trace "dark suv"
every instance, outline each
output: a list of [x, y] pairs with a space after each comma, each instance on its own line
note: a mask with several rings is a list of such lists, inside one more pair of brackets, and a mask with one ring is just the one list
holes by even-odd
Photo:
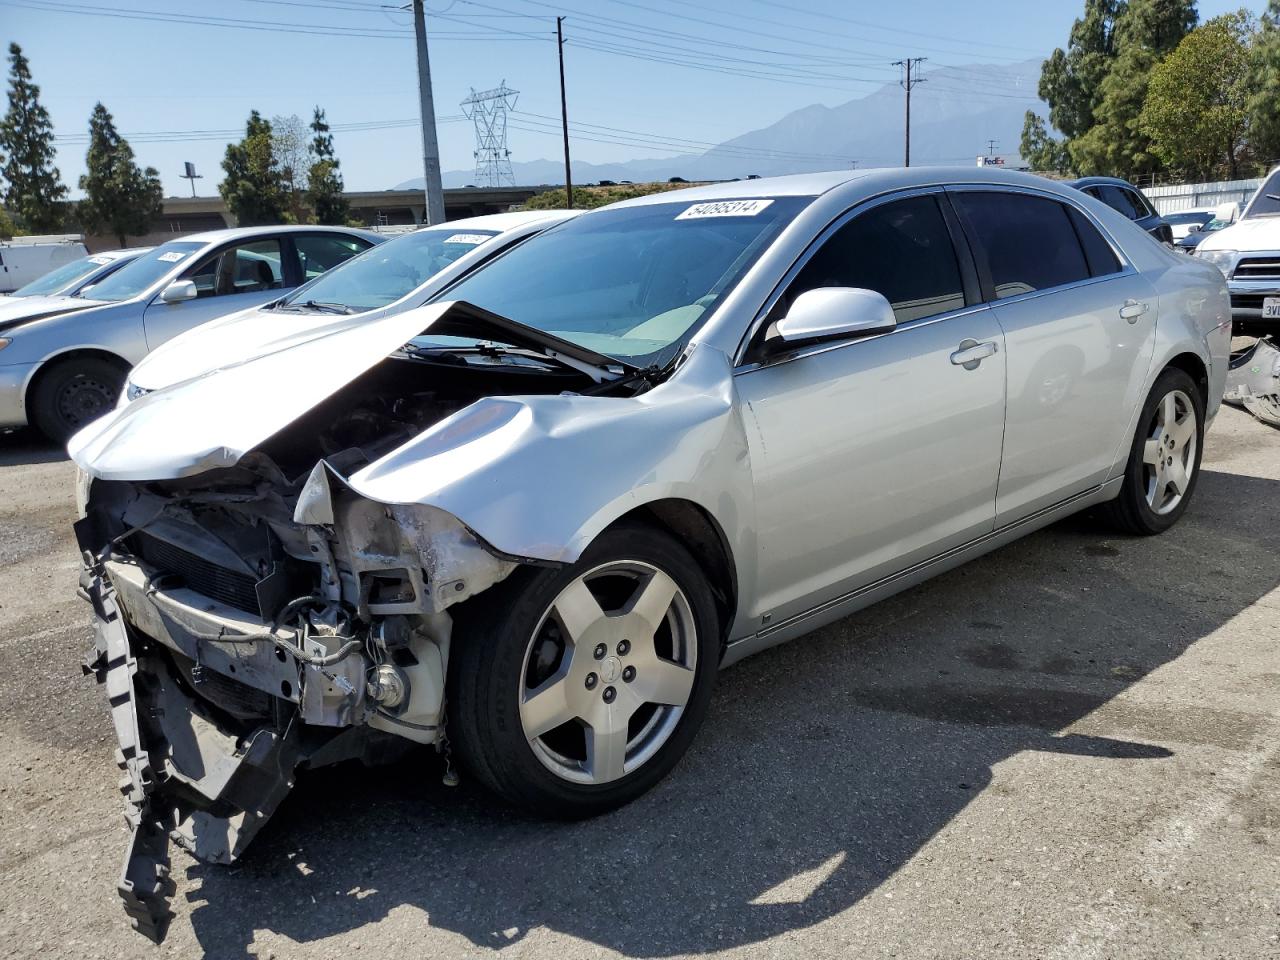
[[1159, 214], [1140, 191], [1123, 179], [1108, 177], [1086, 177], [1067, 182], [1072, 186], [1112, 207], [1134, 221], [1155, 238], [1165, 243], [1173, 244], [1172, 228]]

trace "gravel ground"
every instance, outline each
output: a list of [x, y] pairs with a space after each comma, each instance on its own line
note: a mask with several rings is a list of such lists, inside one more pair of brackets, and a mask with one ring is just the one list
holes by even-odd
[[1280, 943], [1280, 433], [1226, 408], [1210, 435], [1198, 495], [1179, 527], [1157, 539], [1117, 538], [1087, 518], [1072, 519], [810, 636], [723, 672], [708, 721], [689, 756], [663, 785], [632, 806], [584, 825], [547, 824], [520, 818], [468, 782], [449, 791], [432, 753], [383, 770], [341, 767], [306, 776], [239, 866], [213, 869], [175, 855], [176, 915], [168, 940], [157, 949], [127, 929], [113, 889], [126, 837], [104, 696], [77, 666], [89, 639], [87, 606], [76, 598], [71, 465], [24, 434], [0, 437], [0, 741], [0, 955], [20, 957], [352, 957], [609, 957], [796, 957], [1277, 958]]

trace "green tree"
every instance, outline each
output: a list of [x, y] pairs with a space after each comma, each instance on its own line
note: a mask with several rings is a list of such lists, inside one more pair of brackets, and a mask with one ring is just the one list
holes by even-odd
[[247, 122], [245, 136], [240, 142], [228, 145], [221, 165], [226, 175], [218, 188], [229, 210], [240, 225], [262, 225], [294, 221], [289, 209], [289, 197], [279, 162], [275, 155], [271, 124], [254, 109]]
[[305, 203], [308, 180], [309, 158], [308, 126], [295, 114], [288, 116], [279, 115], [271, 117], [273, 152], [279, 164], [284, 188], [289, 199], [289, 211], [297, 221], [306, 219]]
[[1049, 134], [1043, 120], [1032, 111], [1026, 111], [1019, 150], [1020, 155], [1030, 166], [1032, 170], [1040, 172], [1065, 172], [1069, 165], [1069, 158], [1064, 143]]
[[1195, 0], [1129, 0], [1116, 21], [1116, 41], [1118, 54], [1128, 47], [1140, 46], [1151, 52], [1158, 58], [1162, 58], [1175, 49], [1186, 35], [1197, 25], [1198, 17]]
[[1188, 34], [1175, 50], [1151, 72], [1147, 98], [1140, 117], [1141, 128], [1151, 137], [1153, 151], [1167, 164], [1193, 177], [1207, 178], [1224, 169], [1231, 178], [1238, 178], [1246, 141], [1252, 58], [1250, 46], [1256, 27], [1248, 14], [1244, 11], [1215, 18]]
[[1252, 92], [1247, 107], [1249, 116], [1250, 144], [1254, 157], [1268, 166], [1280, 160], [1280, 0], [1270, 0], [1267, 12], [1263, 15], [1260, 30], [1255, 40], [1249, 85]]
[[5, 183], [4, 202], [22, 227], [34, 233], [55, 231], [61, 224], [65, 215], [61, 202], [68, 192], [53, 161], [55, 153], [52, 124], [48, 112], [39, 102], [39, 87], [33, 83], [29, 64], [17, 43], [10, 43], [9, 48], [10, 69], [7, 113], [0, 122], [0, 152], [3, 156], [0, 178]]
[[161, 214], [163, 193], [158, 171], [151, 167], [140, 169], [135, 162], [132, 148], [116, 129], [111, 115], [101, 102], [94, 107], [89, 123], [90, 141], [86, 157], [87, 173], [79, 179], [79, 186], [86, 196], [76, 207], [81, 224], [88, 232], [113, 234], [121, 246], [125, 246], [127, 235], [142, 236], [149, 231], [151, 222]]
[[323, 110], [316, 106], [310, 127], [313, 133], [309, 149], [312, 160], [308, 176], [307, 200], [313, 211], [314, 221], [319, 224], [340, 225], [347, 223], [350, 216], [350, 206], [344, 195], [344, 184], [339, 168], [340, 164], [335, 155], [332, 136]]
[[1052, 125], [1069, 140], [1085, 133], [1093, 124], [1093, 113], [1101, 98], [1101, 84], [1109, 70], [1115, 51], [1116, 20], [1124, 5], [1118, 0], [1086, 0], [1084, 16], [1074, 21], [1066, 50], [1056, 48], [1042, 66], [1038, 93], [1050, 105], [1049, 118]]

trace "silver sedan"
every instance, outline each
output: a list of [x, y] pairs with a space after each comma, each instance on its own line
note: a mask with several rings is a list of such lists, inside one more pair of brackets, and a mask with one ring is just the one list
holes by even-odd
[[[586, 213], [512, 249], [417, 309], [364, 323], [354, 318], [245, 352], [216, 371], [142, 397], [76, 435], [70, 449], [82, 471], [80, 540], [97, 621], [97, 673], [109, 686], [124, 757], [137, 836], [127, 877], [155, 877], [168, 818], [185, 848], [206, 859], [233, 860], [291, 786], [296, 765], [382, 755], [404, 740], [450, 748], [471, 774], [514, 803], [552, 817], [589, 816], [630, 801], [671, 771], [705, 718], [718, 668], [805, 633], [1070, 514], [1096, 504], [1120, 529], [1143, 536], [1167, 531], [1188, 508], [1196, 489], [1205, 430], [1218, 410], [1229, 358], [1230, 308], [1221, 272], [1162, 246], [1102, 202], [1032, 175], [927, 168], [813, 175], [717, 185], [648, 197]], [[158, 883], [128, 887], [130, 911], [145, 921], [164, 909]], [[163, 757], [168, 779], [152, 777], [145, 758]]]
[[88, 289], [47, 306], [42, 302], [0, 317], [0, 428], [31, 424], [60, 442], [115, 404], [129, 368], [149, 352], [176, 335], [219, 316], [268, 301], [384, 239], [371, 232], [350, 228], [277, 226], [236, 228], [186, 235], [141, 254]]

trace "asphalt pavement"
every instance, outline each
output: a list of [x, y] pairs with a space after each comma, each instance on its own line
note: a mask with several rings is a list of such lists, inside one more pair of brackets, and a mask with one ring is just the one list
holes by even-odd
[[239, 865], [215, 869], [175, 854], [176, 916], [166, 943], [155, 948], [127, 928], [114, 889], [126, 837], [104, 692], [79, 671], [90, 636], [87, 605], [76, 598], [72, 465], [28, 434], [0, 435], [0, 957], [475, 957], [552, 958], [717, 956], [811, 958], [1280, 958], [1280, 432], [1226, 408], [1209, 436], [1197, 497], [1175, 530], [1151, 540], [1116, 536], [1087, 516], [1071, 519], [805, 638], [722, 672], [709, 718], [691, 752], [665, 783], [632, 806], [584, 824], [551, 824], [519, 816], [470, 783], [444, 788], [439, 759], [428, 751], [390, 768], [339, 767], [306, 775]]

